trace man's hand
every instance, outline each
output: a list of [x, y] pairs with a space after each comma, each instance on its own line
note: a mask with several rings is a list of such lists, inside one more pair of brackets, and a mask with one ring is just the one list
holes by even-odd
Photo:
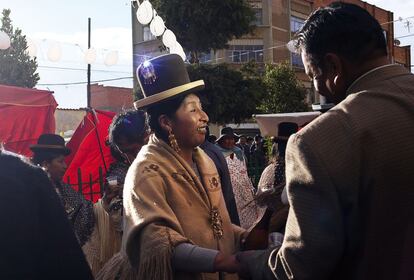
[[219, 252], [216, 256], [215, 260], [214, 261], [214, 269], [219, 272], [236, 273], [238, 273], [241, 269], [240, 263], [237, 260], [235, 255], [226, 255], [221, 252]]
[[238, 273], [240, 279], [251, 279], [255, 280], [260, 279], [260, 280], [275, 279], [273, 274], [268, 265], [269, 256], [272, 251], [272, 249], [268, 250], [254, 250], [238, 252], [236, 255], [236, 258], [239, 263], [241, 267]]

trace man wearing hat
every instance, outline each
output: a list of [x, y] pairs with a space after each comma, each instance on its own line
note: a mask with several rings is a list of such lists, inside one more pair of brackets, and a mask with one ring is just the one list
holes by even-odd
[[65, 145], [65, 141], [61, 136], [54, 134], [42, 134], [39, 138], [36, 144], [31, 146], [30, 148], [33, 152], [32, 162], [36, 165], [40, 166], [48, 175], [51, 182], [59, 196], [66, 212], [67, 216], [71, 223], [76, 236], [81, 246], [83, 246], [90, 236], [93, 230], [94, 224], [94, 216], [92, 203], [84, 198], [81, 194], [77, 192], [69, 185], [61, 182], [67, 167], [65, 161], [65, 156], [69, 155], [71, 151]]
[[248, 162], [250, 158], [250, 147], [247, 143], [247, 139], [245, 135], [240, 135], [238, 140], [236, 144], [244, 153], [247, 162]]

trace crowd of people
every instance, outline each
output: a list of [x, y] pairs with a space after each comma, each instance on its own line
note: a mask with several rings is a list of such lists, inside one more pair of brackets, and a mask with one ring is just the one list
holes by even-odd
[[293, 47], [301, 54], [305, 69], [317, 92], [337, 105], [301, 129], [293, 122], [281, 122], [273, 142], [271, 157], [256, 188], [249, 177], [248, 165], [254, 162], [263, 166], [267, 164], [263, 142], [259, 135], [253, 138], [235, 134], [231, 127], [224, 127], [217, 138], [210, 134], [208, 112], [204, 112], [199, 96], [204, 88], [204, 80], [190, 81], [185, 65], [180, 56], [171, 54], [150, 59], [138, 67], [137, 76], [144, 97], [134, 103], [135, 110], [121, 112], [114, 118], [110, 127], [108, 144], [115, 161], [109, 168], [103, 196], [94, 204], [62, 181], [66, 168], [65, 157], [71, 153], [60, 135], [43, 134], [31, 148], [33, 155], [31, 161], [0, 148], [0, 223], [4, 226], [0, 233], [0, 274], [2, 279], [218, 279], [414, 279], [412, 266], [414, 238], [414, 172], [414, 76], [401, 66], [389, 63], [385, 39], [380, 25], [367, 11], [355, 5], [338, 2], [314, 11], [294, 38]]

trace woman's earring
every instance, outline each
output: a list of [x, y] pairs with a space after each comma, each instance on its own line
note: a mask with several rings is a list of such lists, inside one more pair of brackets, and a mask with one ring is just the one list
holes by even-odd
[[180, 152], [180, 148], [174, 134], [173, 135], [172, 130], [169, 130], [169, 134], [168, 137], [170, 145], [178, 154]]

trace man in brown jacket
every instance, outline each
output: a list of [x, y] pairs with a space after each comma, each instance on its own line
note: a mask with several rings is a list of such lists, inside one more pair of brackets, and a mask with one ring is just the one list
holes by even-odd
[[384, 35], [380, 25], [368, 12], [358, 6], [342, 3], [334, 3], [313, 13], [296, 36], [295, 45], [302, 57], [306, 71], [318, 92], [337, 105], [290, 138], [286, 154], [286, 174], [288, 197], [291, 206], [282, 247], [270, 251], [252, 251], [238, 254], [239, 261], [245, 262], [252, 279], [414, 279], [414, 76], [401, 66], [389, 64]]

